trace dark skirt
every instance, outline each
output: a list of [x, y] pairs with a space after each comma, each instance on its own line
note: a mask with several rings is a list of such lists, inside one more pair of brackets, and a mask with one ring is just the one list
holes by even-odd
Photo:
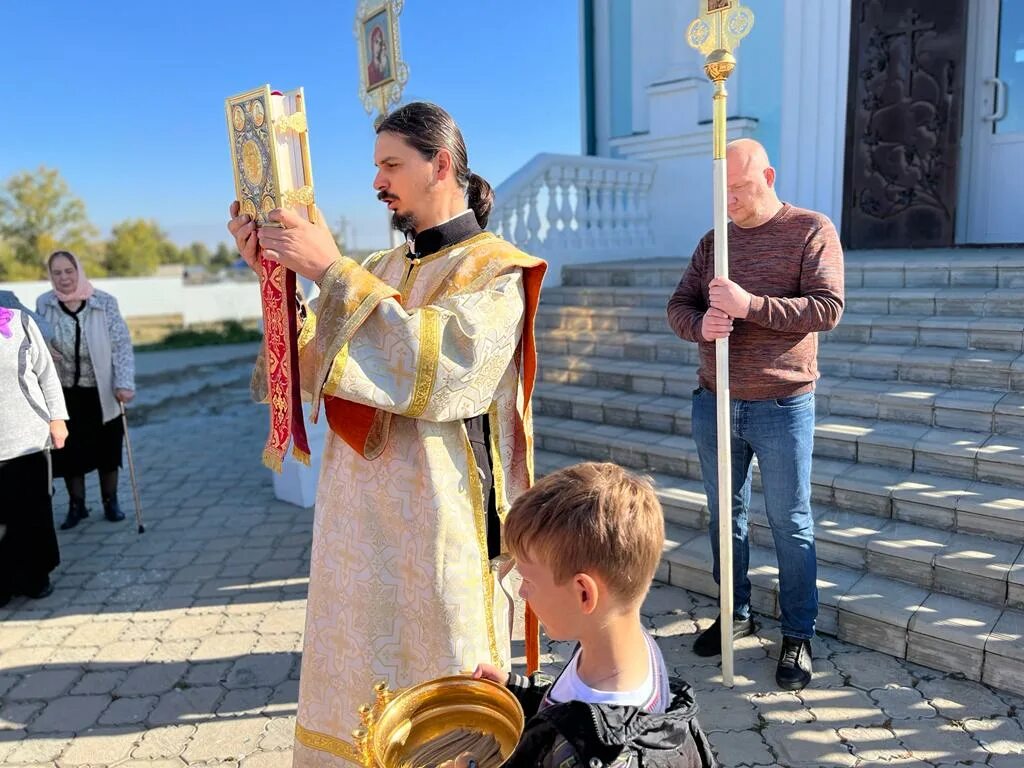
[[105, 472], [118, 469], [122, 464], [123, 420], [119, 417], [103, 424], [98, 388], [92, 387], [71, 387], [63, 390], [69, 416], [68, 427], [69, 434], [64, 448], [53, 453], [55, 477], [82, 476], [94, 470]]
[[61, 562], [52, 511], [47, 454], [43, 452], [36, 453], [0, 462], [0, 492], [4, 497], [0, 509], [0, 522], [7, 527], [0, 541], [0, 593], [13, 594], [33, 594], [46, 586], [50, 572]]

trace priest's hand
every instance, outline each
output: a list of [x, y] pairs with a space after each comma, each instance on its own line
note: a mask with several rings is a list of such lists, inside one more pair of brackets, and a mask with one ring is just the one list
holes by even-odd
[[749, 313], [752, 300], [752, 295], [734, 282], [724, 277], [715, 277], [709, 284], [709, 301], [712, 307], [720, 310], [733, 318], [745, 319]]
[[492, 681], [502, 685], [506, 685], [509, 678], [509, 674], [503, 670], [493, 665], [484, 663], [478, 665], [472, 675], [473, 679], [484, 679]]
[[262, 226], [256, 231], [259, 244], [265, 257], [279, 262], [287, 268], [310, 280], [319, 281], [328, 268], [341, 257], [336, 243], [322, 216], [317, 216], [318, 224], [310, 223], [290, 210], [278, 208], [268, 213], [268, 220], [282, 224], [281, 227]]
[[731, 317], [721, 310], [711, 307], [706, 312], [703, 317], [701, 325], [701, 333], [705, 341], [712, 341], [721, 338], [727, 338], [733, 329], [733, 322]]
[[241, 256], [252, 269], [256, 270], [257, 259], [259, 255], [259, 245], [256, 235], [256, 225], [248, 214], [240, 214], [240, 205], [238, 201], [234, 201], [229, 208], [231, 218], [227, 225], [230, 233], [235, 240], [236, 248]]

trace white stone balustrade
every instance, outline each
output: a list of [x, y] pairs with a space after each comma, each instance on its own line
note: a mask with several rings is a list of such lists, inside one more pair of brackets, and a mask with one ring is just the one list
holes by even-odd
[[541, 153], [496, 188], [495, 204], [490, 221], [491, 229], [520, 248], [549, 262], [547, 285], [560, 285], [562, 266], [580, 262], [643, 258], [657, 255], [651, 224], [649, 196], [655, 168], [653, 163], [600, 157]]

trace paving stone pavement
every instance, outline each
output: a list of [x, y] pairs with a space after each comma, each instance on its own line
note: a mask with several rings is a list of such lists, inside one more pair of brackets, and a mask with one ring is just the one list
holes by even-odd
[[[93, 515], [74, 530], [59, 533], [63, 563], [54, 575], [55, 593], [40, 601], [17, 599], [0, 611], [0, 764], [7, 766], [238, 766], [259, 768], [290, 765], [306, 594], [312, 512], [274, 500], [269, 473], [258, 465], [267, 420], [263, 409], [245, 402], [244, 386], [231, 387], [150, 415], [132, 431], [147, 531], [139, 536], [131, 519], [118, 525], [103, 521], [95, 485], [89, 489]], [[724, 766], [810, 766], [955, 765], [1024, 766], [1024, 699], [825, 637], [814, 640], [816, 674], [810, 688], [797, 694], [777, 691], [773, 676], [779, 636], [777, 622], [761, 618], [762, 632], [737, 644], [735, 687], [723, 689], [718, 666], [690, 652], [694, 633], [710, 624], [716, 611], [708, 598], [657, 584], [646, 603], [644, 617], [663, 650], [671, 673], [693, 684], [701, 710], [700, 718]], [[571, 647], [548, 641], [543, 659], [546, 669], [555, 670]], [[126, 469], [120, 491], [126, 512], [133, 510]], [[67, 500], [61, 488], [55, 499], [55, 513], [62, 520]]]

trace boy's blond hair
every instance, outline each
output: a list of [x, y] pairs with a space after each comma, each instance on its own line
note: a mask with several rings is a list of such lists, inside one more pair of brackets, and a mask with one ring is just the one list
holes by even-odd
[[662, 508], [650, 481], [633, 474], [614, 464], [588, 462], [562, 469], [547, 476], [517, 498], [507, 517], [504, 534], [508, 549], [514, 556], [550, 566], [557, 584], [562, 584], [578, 573], [597, 573], [618, 599], [631, 604], [642, 600], [648, 591], [663, 550], [664, 525]]

